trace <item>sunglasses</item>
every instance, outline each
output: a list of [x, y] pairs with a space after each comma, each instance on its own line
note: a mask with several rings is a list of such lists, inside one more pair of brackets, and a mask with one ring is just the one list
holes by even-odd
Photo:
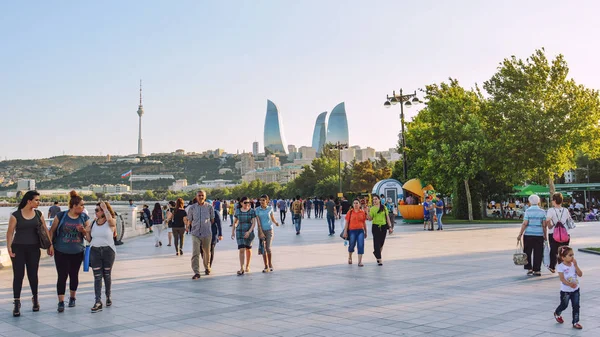
[[96, 208], [95, 207], [95, 212], [100, 212], [101, 210], [102, 209]]
[[250, 202], [243, 202], [243, 204], [250, 204]]

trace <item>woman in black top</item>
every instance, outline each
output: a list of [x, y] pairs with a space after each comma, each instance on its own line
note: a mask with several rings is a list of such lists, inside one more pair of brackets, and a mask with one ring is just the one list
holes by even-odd
[[179, 256], [183, 255], [183, 240], [186, 227], [188, 223], [187, 214], [184, 208], [184, 202], [182, 198], [178, 198], [175, 207], [174, 211], [169, 214], [168, 220], [171, 224], [174, 240], [174, 244], [176, 251], [176, 255]]
[[[28, 191], [23, 197], [18, 207], [18, 210], [11, 214], [6, 235], [7, 249], [12, 262], [13, 276], [13, 289], [14, 301], [13, 316], [17, 317], [20, 316], [20, 297], [26, 268], [33, 299], [32, 297], [33, 306], [32, 310], [36, 312], [40, 310], [38, 298], [38, 273], [40, 257], [40, 243], [37, 229], [41, 222], [49, 238], [48, 231], [43, 214], [35, 209], [39, 207], [40, 200], [38, 191]], [[48, 250], [48, 255], [53, 256], [53, 251], [51, 246]]]

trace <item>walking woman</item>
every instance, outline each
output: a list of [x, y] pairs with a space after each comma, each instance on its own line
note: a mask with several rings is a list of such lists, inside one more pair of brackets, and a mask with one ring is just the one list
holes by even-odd
[[[555, 226], [560, 221], [567, 230], [569, 229], [566, 226], [567, 221], [571, 216], [569, 210], [562, 207], [563, 197], [561, 193], [557, 192], [552, 195], [552, 202], [553, 208], [551, 208], [547, 211], [546, 220], [546, 225], [548, 230], [553, 230]], [[552, 231], [548, 231], [548, 239], [550, 247], [550, 264], [548, 267], [551, 272], [555, 274], [555, 269], [557, 262], [558, 251], [560, 246], [568, 246], [570, 243], [570, 235], [568, 236], [568, 240], [565, 242], [558, 242], [554, 240]]]
[[367, 219], [372, 221], [372, 228], [374, 251], [373, 253], [377, 260], [378, 265], [382, 267], [382, 251], [385, 241], [387, 233], [391, 234], [394, 231], [390, 225], [389, 214], [387, 209], [381, 201], [380, 197], [375, 194], [372, 196], [373, 206], [369, 209], [369, 213]]
[[232, 233], [231, 238], [236, 239], [238, 247], [239, 253], [240, 269], [237, 273], [237, 275], [242, 275], [246, 272], [250, 272], [250, 264], [252, 253], [252, 243], [255, 237], [254, 230], [256, 222], [256, 215], [255, 210], [251, 209], [250, 200], [245, 196], [240, 199], [239, 208], [235, 210], [234, 217], [234, 224], [232, 228]]
[[517, 238], [519, 243], [523, 239], [524, 252], [527, 256], [528, 263], [523, 267], [528, 270], [527, 275], [530, 276], [541, 276], [541, 267], [543, 256], [543, 251], [544, 239], [547, 234], [547, 229], [545, 225], [546, 216], [546, 212], [538, 206], [540, 199], [536, 194], [529, 196], [530, 206], [525, 213], [524, 220]]
[[57, 284], [58, 304], [57, 312], [61, 313], [65, 310], [64, 300], [66, 289], [66, 283], [68, 277], [69, 281], [70, 296], [68, 306], [75, 307], [76, 293], [79, 282], [79, 272], [84, 256], [84, 237], [86, 233], [86, 228], [90, 225], [89, 218], [84, 212], [84, 202], [81, 196], [78, 195], [76, 191], [70, 191], [69, 211], [60, 212], [53, 221], [50, 231], [50, 238], [54, 245], [54, 258], [58, 276]]
[[352, 257], [355, 246], [358, 246], [358, 266], [363, 267], [362, 259], [364, 252], [364, 242], [367, 237], [367, 229], [366, 222], [367, 216], [366, 212], [362, 210], [359, 199], [354, 199], [352, 207], [347, 213], [345, 217], [345, 227], [343, 230], [343, 237], [349, 241], [348, 252], [348, 264], [352, 264]]
[[155, 243], [155, 247], [163, 246], [160, 238], [162, 231], [164, 218], [163, 220], [163, 215], [160, 203], [155, 203], [152, 213], [152, 229], [154, 232]]
[[[38, 228], [42, 223], [47, 235], [49, 235], [43, 214], [35, 209], [39, 207], [40, 201], [39, 193], [36, 191], [29, 191], [24, 194], [18, 206], [18, 210], [11, 214], [6, 235], [6, 241], [8, 253], [11, 259], [13, 272], [13, 294], [14, 300], [13, 317], [19, 317], [21, 304], [20, 297], [26, 269], [32, 296], [33, 305], [32, 309], [35, 313], [40, 310], [38, 298], [38, 273], [40, 257], [40, 239], [38, 235]], [[47, 251], [50, 256], [54, 254], [51, 246]]]
[[91, 309], [92, 314], [101, 311], [103, 307], [101, 299], [102, 281], [104, 280], [106, 300], [106, 307], [112, 306], [111, 295], [111, 273], [116, 254], [116, 250], [113, 239], [116, 233], [116, 220], [114, 211], [108, 202], [101, 202], [96, 205], [95, 212], [96, 218], [89, 227], [86, 227], [86, 239], [90, 244], [91, 248], [89, 257], [94, 277], [95, 304]]
[[259, 236], [260, 240], [259, 249], [259, 255], [262, 253], [264, 265], [263, 273], [271, 272], [273, 271], [271, 247], [274, 233], [273, 232], [273, 224], [279, 226], [274, 216], [273, 207], [269, 205], [269, 196], [265, 194], [259, 198], [260, 206], [255, 211], [257, 218]]
[[184, 235], [186, 231], [186, 227], [188, 224], [187, 214], [184, 208], [184, 201], [182, 198], [178, 198], [175, 203], [175, 207], [169, 214], [168, 220], [171, 225], [173, 235], [174, 239], [174, 244], [176, 251], [176, 256], [180, 256], [183, 255], [183, 247]]

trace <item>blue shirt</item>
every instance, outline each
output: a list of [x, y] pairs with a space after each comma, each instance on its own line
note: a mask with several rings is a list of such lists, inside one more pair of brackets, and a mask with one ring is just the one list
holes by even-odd
[[524, 235], [533, 236], [543, 236], [543, 222], [546, 218], [546, 212], [538, 206], [535, 205], [528, 208], [524, 216], [524, 220], [528, 220], [528, 224], [525, 230]]
[[268, 230], [272, 230], [273, 226], [273, 224], [271, 218], [271, 214], [273, 214], [272, 206], [268, 206], [265, 210], [261, 207], [257, 207], [255, 210], [256, 216], [259, 218], [261, 226], [263, 230], [264, 231]]
[[83, 212], [77, 219], [73, 219], [67, 214], [68, 210], [57, 214], [59, 223], [55, 232], [54, 249], [65, 254], [74, 254], [81, 253], [85, 250], [83, 234], [77, 231], [77, 226], [80, 225], [85, 226], [85, 222], [90, 218]]
[[[443, 208], [435, 208], [436, 212], [436, 214], [442, 214], [443, 212]], [[436, 204], [436, 206], [441, 207], [443, 207], [443, 202], [440, 198]]]

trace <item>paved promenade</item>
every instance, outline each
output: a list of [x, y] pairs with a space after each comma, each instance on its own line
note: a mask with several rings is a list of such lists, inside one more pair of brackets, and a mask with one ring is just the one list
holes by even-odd
[[[559, 301], [559, 279], [545, 270], [543, 277], [527, 277], [523, 269], [512, 264], [512, 257], [519, 225], [480, 225], [448, 226], [441, 232], [423, 232], [421, 226], [402, 226], [386, 241], [383, 267], [377, 266], [372, 253], [371, 232], [366, 245], [365, 268], [347, 264], [347, 254], [341, 238], [327, 236], [327, 223], [323, 220], [304, 220], [302, 234], [297, 237], [290, 222], [276, 229], [273, 252], [275, 273], [262, 274], [262, 258], [254, 251], [251, 273], [238, 277], [234, 272], [239, 268], [235, 242], [230, 239], [230, 227], [224, 226], [224, 240], [217, 245], [212, 275], [193, 281], [190, 265], [191, 239], [185, 242], [184, 256], [180, 257], [169, 247], [156, 248], [150, 235], [133, 239], [118, 247], [117, 261], [113, 270], [113, 306], [95, 314], [89, 313], [93, 302], [93, 275], [82, 272], [76, 308], [67, 308], [63, 314], [56, 313], [56, 274], [52, 258], [43, 260], [40, 270], [41, 312], [32, 313], [28, 284], [24, 283], [22, 317], [12, 318], [12, 271], [0, 269], [0, 336], [241, 336], [337, 336], [600, 336], [600, 256], [575, 252], [584, 274], [581, 283], [581, 323], [585, 328], [578, 332], [571, 327], [571, 307], [563, 314], [566, 324], [558, 325], [551, 315]], [[600, 246], [600, 223], [581, 223], [573, 233], [573, 247]]]

